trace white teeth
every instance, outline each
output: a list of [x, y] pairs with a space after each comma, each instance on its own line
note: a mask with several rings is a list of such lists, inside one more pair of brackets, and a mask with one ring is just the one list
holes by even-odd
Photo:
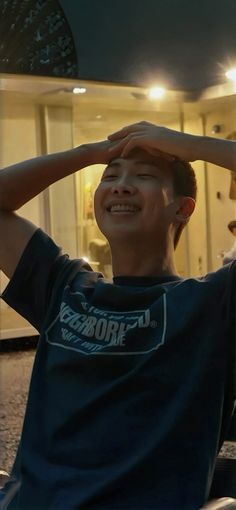
[[138, 208], [134, 206], [122, 204], [115, 204], [117, 205], [112, 205], [110, 209], [110, 212], [123, 211], [134, 212], [138, 210]]

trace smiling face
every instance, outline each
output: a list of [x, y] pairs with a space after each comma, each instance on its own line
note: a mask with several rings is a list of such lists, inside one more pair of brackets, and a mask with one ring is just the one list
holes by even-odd
[[173, 190], [172, 176], [167, 161], [154, 158], [143, 151], [137, 151], [126, 159], [118, 158], [110, 162], [103, 173], [101, 181], [96, 190], [94, 200], [95, 216], [100, 229], [111, 244], [115, 241], [128, 240], [143, 242], [158, 243], [162, 242], [167, 236], [173, 223], [173, 218], [175, 217], [176, 205]]

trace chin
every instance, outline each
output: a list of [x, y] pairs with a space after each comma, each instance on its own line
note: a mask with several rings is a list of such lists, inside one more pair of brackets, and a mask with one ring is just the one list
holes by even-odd
[[122, 228], [122, 230], [117, 229], [113, 229], [112, 231], [103, 230], [103, 235], [105, 236], [109, 243], [114, 243], [114, 241], [119, 241], [120, 244], [123, 240], [125, 242], [134, 243], [135, 241], [140, 243], [142, 241], [143, 237], [141, 230], [137, 232], [137, 229], [136, 231]]

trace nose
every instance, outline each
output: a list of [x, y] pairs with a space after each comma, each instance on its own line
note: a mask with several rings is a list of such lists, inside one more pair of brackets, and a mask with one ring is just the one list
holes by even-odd
[[128, 179], [124, 177], [121, 178], [115, 182], [113, 184], [111, 188], [111, 192], [118, 195], [127, 194], [132, 195], [136, 193], [136, 188], [132, 182]]

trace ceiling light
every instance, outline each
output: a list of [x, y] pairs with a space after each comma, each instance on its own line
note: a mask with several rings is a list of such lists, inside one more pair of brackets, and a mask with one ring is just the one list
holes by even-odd
[[166, 92], [165, 88], [161, 87], [159, 87], [155, 86], [155, 87], [150, 88], [148, 94], [149, 99], [153, 99], [153, 100], [157, 99], [161, 99], [165, 94]]
[[86, 88], [82, 87], [77, 87], [73, 88], [73, 93], [76, 94], [82, 94], [86, 92]]
[[236, 68], [232, 68], [228, 70], [225, 74], [227, 78], [231, 80], [236, 81]]

